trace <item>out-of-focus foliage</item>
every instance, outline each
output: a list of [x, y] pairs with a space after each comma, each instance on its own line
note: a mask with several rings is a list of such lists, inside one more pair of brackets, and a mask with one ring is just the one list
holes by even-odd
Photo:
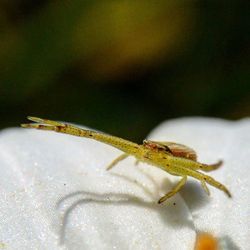
[[223, 1], [219, 4], [212, 1], [131, 1], [127, 0], [105, 1], [59, 0], [43, 1], [20, 0], [12, 1], [2, 0], [0, 4], [0, 103], [1, 127], [14, 126], [21, 122], [27, 114], [80, 123], [105, 131], [132, 139], [142, 139], [153, 126], [165, 119], [174, 117], [195, 115], [216, 116], [232, 119], [250, 115], [250, 72], [249, 68], [250, 50], [250, 23], [249, 6], [238, 1]]

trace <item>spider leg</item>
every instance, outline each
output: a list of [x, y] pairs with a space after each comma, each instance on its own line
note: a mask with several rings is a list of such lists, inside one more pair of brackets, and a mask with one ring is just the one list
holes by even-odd
[[138, 149], [141, 146], [137, 144], [127, 140], [114, 136], [109, 135], [107, 134], [81, 128], [67, 123], [67, 124], [54, 121], [35, 117], [28, 117], [28, 119], [35, 122], [36, 123], [22, 124], [21, 123], [21, 127], [28, 128], [33, 128], [43, 130], [49, 130], [54, 131], [59, 133], [63, 133], [67, 134], [81, 137], [90, 138], [109, 145], [114, 147], [128, 154], [135, 155], [137, 154]]
[[110, 163], [106, 169], [107, 170], [109, 170], [115, 166], [116, 164], [129, 156], [129, 155], [125, 153], [119, 156]]
[[205, 181], [203, 180], [202, 179], [201, 184], [203, 188], [207, 194], [208, 195], [210, 195], [210, 192], [207, 186]]
[[41, 123], [55, 126], [65, 126], [65, 124], [58, 122], [46, 119], [44, 119], [36, 117], [28, 116], [27, 118], [32, 121], [37, 123]]
[[195, 178], [200, 181], [202, 186], [207, 193], [208, 193], [208, 189], [206, 186], [206, 184], [208, 184], [224, 192], [229, 198], [232, 197], [230, 191], [221, 183], [217, 181], [213, 178], [212, 177], [193, 169], [192, 168], [188, 166], [189, 167], [178, 166], [178, 168], [177, 168], [179, 173], [182, 173], [182, 175], [186, 175]]
[[[218, 189], [222, 190], [226, 195], [227, 193], [227, 195], [230, 199], [232, 196], [228, 189], [222, 184], [211, 177], [212, 176], [203, 175], [202, 179], [201, 177], [200, 179], [202, 183], [203, 181], [213, 186]], [[206, 191], [206, 188], [205, 189]]]
[[57, 128], [60, 127], [64, 127], [66, 128], [70, 126], [63, 123], [61, 123], [54, 121], [46, 119], [43, 119], [35, 117], [28, 116], [28, 119], [37, 123], [21, 124], [22, 127], [27, 128], [33, 128], [43, 130], [48, 130], [57, 131]]
[[217, 162], [218, 163], [207, 165], [209, 164], [201, 164], [200, 169], [203, 171], [207, 172], [215, 170], [219, 168], [223, 163], [223, 161], [221, 160]]
[[33, 128], [41, 130], [47, 130], [56, 131], [57, 126], [49, 125], [39, 124], [35, 124], [29, 123], [31, 124], [21, 124], [21, 127], [26, 128]]
[[174, 186], [172, 190], [159, 199], [158, 203], [160, 204], [161, 203], [165, 201], [169, 198], [176, 194], [184, 185], [186, 183], [187, 177], [188, 176], [183, 176], [181, 180], [175, 185], [177, 186]]

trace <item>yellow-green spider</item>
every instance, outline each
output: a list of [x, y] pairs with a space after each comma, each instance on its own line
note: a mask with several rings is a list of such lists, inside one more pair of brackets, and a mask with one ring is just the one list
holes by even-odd
[[199, 180], [206, 193], [209, 194], [209, 190], [206, 184], [207, 183], [225, 192], [228, 197], [232, 197], [229, 191], [225, 186], [206, 174], [199, 172], [199, 170], [208, 172], [217, 169], [222, 165], [222, 160], [210, 165], [201, 163], [197, 161], [197, 156], [194, 150], [184, 145], [171, 142], [161, 142], [145, 140], [141, 145], [135, 143], [121, 138], [93, 131], [80, 128], [72, 125], [45, 119], [34, 117], [28, 117], [29, 120], [36, 122], [36, 123], [24, 124], [20, 125], [25, 128], [32, 128], [44, 130], [51, 130], [56, 132], [94, 139], [112, 146], [122, 151], [124, 153], [110, 163], [106, 170], [109, 170], [122, 160], [129, 156], [134, 156], [138, 162], [144, 162], [157, 167], [173, 175], [182, 177], [180, 181], [175, 185], [171, 191], [159, 199], [158, 203], [162, 203], [175, 194], [183, 187], [187, 180], [187, 176], [190, 176]]

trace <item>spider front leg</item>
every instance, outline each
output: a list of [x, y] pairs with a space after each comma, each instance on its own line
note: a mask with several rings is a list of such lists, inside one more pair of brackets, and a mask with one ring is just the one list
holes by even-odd
[[176, 194], [184, 185], [186, 183], [187, 177], [188, 176], [183, 176], [181, 180], [176, 184], [172, 190], [162, 197], [160, 198], [158, 202], [159, 204], [165, 201], [169, 198]]
[[36, 123], [21, 124], [22, 127], [27, 128], [33, 128], [42, 130], [46, 130], [57, 131], [57, 128], [60, 127], [67, 127], [68, 125], [54, 121], [46, 119], [40, 119], [42, 118], [28, 116], [28, 119]]
[[129, 155], [125, 153], [121, 155], [115, 159], [110, 163], [106, 169], [106, 170], [110, 170], [112, 168], [119, 162], [123, 160], [129, 156]]

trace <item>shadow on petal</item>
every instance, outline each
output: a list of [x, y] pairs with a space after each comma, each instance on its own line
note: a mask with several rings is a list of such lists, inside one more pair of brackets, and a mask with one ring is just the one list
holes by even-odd
[[153, 192], [145, 185], [144, 185], [135, 179], [131, 177], [126, 176], [121, 174], [116, 173], [112, 173], [110, 174], [116, 177], [124, 180], [129, 183], [134, 184], [136, 183], [139, 188], [149, 197], [153, 200], [154, 200], [158, 199], [156, 198], [158, 194], [159, 187], [155, 180], [149, 174], [145, 173], [143, 173], [151, 183], [152, 183], [156, 190]]
[[65, 240], [66, 228], [68, 223], [69, 217], [76, 207], [92, 203], [103, 205], [107, 206], [112, 205], [118, 206], [129, 205], [157, 211], [162, 221], [168, 226], [177, 227], [187, 227], [194, 231], [194, 225], [187, 211], [186, 208], [184, 212], [183, 206], [177, 206], [179, 205], [171, 206], [169, 204], [161, 205], [157, 204], [157, 202], [144, 201], [144, 200], [135, 196], [131, 195], [118, 193], [114, 193], [98, 194], [89, 192], [81, 191], [76, 191], [66, 196], [60, 200], [57, 204], [58, 210], [66, 200], [71, 199], [78, 196], [85, 196], [84, 198], [80, 198], [72, 203], [68, 208], [66, 208], [64, 213], [63, 213], [61, 226], [60, 231], [60, 244], [64, 244]]
[[189, 180], [187, 182], [180, 192], [180, 193], [182, 197], [185, 201], [189, 209], [193, 212], [201, 207], [202, 207], [209, 203], [209, 197], [204, 190], [201, 185], [200, 182]]
[[228, 236], [224, 236], [219, 239], [219, 244], [222, 250], [223, 249], [236, 250], [240, 250], [240, 249], [232, 239]]

